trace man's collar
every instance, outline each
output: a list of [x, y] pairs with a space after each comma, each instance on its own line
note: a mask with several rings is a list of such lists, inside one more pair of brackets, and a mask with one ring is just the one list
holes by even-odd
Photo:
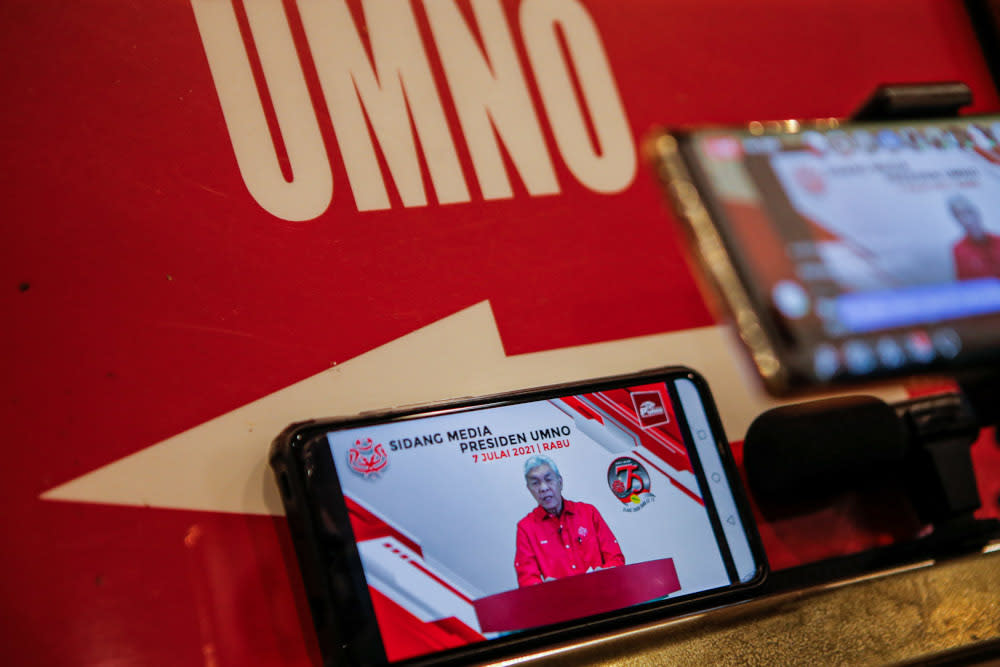
[[[540, 519], [544, 519], [548, 518], [557, 519], [561, 515], [552, 515], [540, 506], [536, 506], [535, 510], [536, 516]], [[563, 504], [562, 513], [574, 514], [576, 503], [565, 498], [563, 498]]]

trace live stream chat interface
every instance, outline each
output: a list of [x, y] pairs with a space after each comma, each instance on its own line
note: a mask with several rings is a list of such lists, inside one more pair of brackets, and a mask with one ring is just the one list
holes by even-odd
[[[771, 305], [791, 324], [816, 317], [828, 337], [858, 337], [838, 360], [860, 375], [880, 365], [891, 368], [910, 361], [920, 363], [955, 358], [982, 329], [961, 324], [963, 320], [1000, 312], [1000, 122], [953, 120], [939, 126], [862, 126], [822, 132], [806, 131], [791, 135], [705, 135], [698, 147], [710, 181], [720, 197], [742, 247], [749, 249], [760, 283], [768, 285]], [[875, 337], [875, 333], [895, 329], [896, 336]], [[832, 362], [816, 372], [836, 370]]]

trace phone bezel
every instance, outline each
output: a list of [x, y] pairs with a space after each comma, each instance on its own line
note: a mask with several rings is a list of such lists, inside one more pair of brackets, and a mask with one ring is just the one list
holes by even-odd
[[[280, 488], [322, 652], [327, 662], [344, 660], [359, 664], [385, 663], [386, 659], [340, 488], [334, 468], [319, 496], [306, 479], [316, 479], [315, 468], [309, 472], [309, 457], [303, 455], [311, 443], [326, 442], [326, 435], [330, 430], [353, 428], [440, 414], [507, 405], [652, 382], [664, 382], [671, 394], [689, 453], [698, 470], [700, 485], [704, 474], [672, 381], [683, 378], [691, 381], [697, 390], [758, 570], [750, 581], [714, 590], [513, 634], [496, 640], [469, 645], [392, 664], [439, 664], [490, 659], [663, 617], [676, 615], [745, 598], [764, 581], [768, 571], [767, 561], [742, 481], [738, 472], [715, 405], [705, 380], [692, 370], [681, 367], [668, 367], [604, 378], [486, 396], [294, 424], [274, 439], [270, 459]], [[349, 629], [331, 619], [364, 618], [364, 625]], [[333, 509], [334, 531], [319, 516]], [[317, 449], [326, 452], [331, 466], [335, 465], [328, 446]]]

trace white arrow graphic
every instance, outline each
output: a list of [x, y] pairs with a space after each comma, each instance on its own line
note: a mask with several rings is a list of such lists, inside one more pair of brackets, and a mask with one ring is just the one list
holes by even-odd
[[[703, 374], [712, 388], [729, 439], [742, 439], [752, 419], [761, 412], [780, 403], [764, 394], [727, 327], [715, 326], [507, 357], [489, 303], [484, 301], [350, 360], [45, 492], [42, 499], [256, 514], [282, 514], [282, 506], [265, 458], [272, 438], [291, 422], [317, 417], [351, 415], [361, 411], [505, 391], [629, 372], [665, 365], [685, 365]], [[900, 386], [869, 392], [891, 401], [906, 397]]]

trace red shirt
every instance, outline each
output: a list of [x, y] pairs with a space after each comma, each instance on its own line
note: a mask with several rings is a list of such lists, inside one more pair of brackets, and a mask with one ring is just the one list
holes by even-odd
[[992, 234], [987, 234], [986, 238], [981, 241], [975, 241], [967, 236], [954, 245], [953, 252], [955, 262], [956, 278], [960, 280], [988, 277], [1000, 277], [1000, 237]]
[[584, 573], [591, 568], [604, 568], [625, 565], [625, 560], [617, 541], [598, 511], [595, 507], [586, 503], [564, 500], [562, 514], [557, 517], [552, 516], [541, 507], [537, 507], [519, 522], [517, 526], [515, 565], [519, 586], [533, 585], [542, 582], [544, 578], [559, 578]]

